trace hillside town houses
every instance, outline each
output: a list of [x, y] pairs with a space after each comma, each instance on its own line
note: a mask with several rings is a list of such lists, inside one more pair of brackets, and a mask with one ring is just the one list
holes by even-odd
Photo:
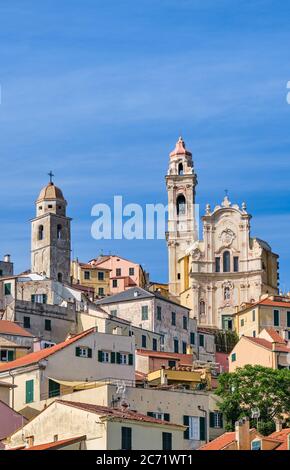
[[[231, 373], [250, 364], [275, 369], [290, 368], [290, 297], [279, 292], [279, 259], [267, 242], [251, 235], [250, 225], [251, 217], [245, 204], [232, 204], [227, 193], [221, 203], [212, 208], [208, 204], [202, 219], [203, 236], [200, 241], [196, 226], [195, 207], [197, 180], [192, 155], [180, 136], [170, 156], [166, 182], [169, 204], [167, 242], [169, 284], [150, 280], [150, 276], [139, 263], [115, 254], [93, 254], [90, 260], [71, 259], [71, 219], [67, 213], [68, 204], [61, 189], [54, 184], [52, 177], [36, 198], [34, 216], [31, 221], [31, 266], [26, 272], [14, 273], [17, 260], [6, 254], [0, 264], [0, 450], [255, 450], [290, 450], [289, 429], [279, 429], [267, 438], [251, 427], [247, 418], [237, 421], [235, 432], [226, 432], [225, 418], [219, 407], [220, 399], [215, 393], [219, 377], [224, 372]], [[230, 337], [237, 338], [229, 350], [228, 341]]]

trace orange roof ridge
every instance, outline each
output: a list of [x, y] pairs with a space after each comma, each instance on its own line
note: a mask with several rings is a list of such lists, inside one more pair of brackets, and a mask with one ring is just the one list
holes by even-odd
[[51, 347], [43, 349], [39, 351], [33, 352], [17, 359], [13, 361], [5, 363], [0, 365], [0, 373], [8, 370], [15, 369], [19, 367], [25, 367], [25, 366], [37, 363], [41, 360], [52, 355], [91, 333], [95, 330], [95, 328], [91, 328], [81, 333]]

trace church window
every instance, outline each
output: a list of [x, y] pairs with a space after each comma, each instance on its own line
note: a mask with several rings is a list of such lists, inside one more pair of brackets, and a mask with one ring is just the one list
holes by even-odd
[[38, 240], [43, 240], [44, 236], [44, 229], [43, 225], [40, 225], [38, 229]]
[[62, 273], [58, 273], [57, 278], [58, 278], [58, 282], [62, 282], [63, 278], [63, 277]]
[[224, 300], [226, 301], [230, 300], [231, 296], [231, 294], [230, 287], [225, 287], [224, 292]]
[[220, 257], [216, 257], [215, 260], [215, 272], [218, 273], [220, 272]]
[[199, 313], [200, 315], [204, 315], [205, 313], [205, 302], [202, 300], [201, 299], [199, 306]]
[[184, 173], [183, 168], [183, 164], [181, 163], [179, 163], [178, 168], [178, 175], [183, 176]]
[[177, 197], [176, 205], [177, 203], [177, 215], [185, 215], [186, 211], [186, 201], [184, 195], [183, 196], [182, 194]]
[[62, 226], [63, 225], [59, 224], [57, 226], [57, 239], [61, 239], [62, 237]]
[[239, 272], [239, 257], [234, 257], [234, 272]]
[[223, 255], [223, 271], [226, 272], [230, 272], [230, 253], [229, 251], [225, 251]]

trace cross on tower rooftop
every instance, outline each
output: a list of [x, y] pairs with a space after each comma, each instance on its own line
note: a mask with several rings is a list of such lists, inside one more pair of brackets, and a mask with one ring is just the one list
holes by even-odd
[[48, 175], [50, 178], [50, 183], [53, 184], [53, 180], [51, 179], [56, 175], [53, 174], [51, 170], [50, 171], [48, 174]]

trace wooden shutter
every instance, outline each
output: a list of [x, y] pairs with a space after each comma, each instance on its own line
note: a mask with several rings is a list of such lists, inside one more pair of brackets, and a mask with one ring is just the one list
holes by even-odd
[[170, 414], [166, 413], [164, 413], [164, 421], [165, 421], [169, 422], [170, 420]]
[[34, 382], [33, 380], [29, 380], [27, 381], [26, 382], [26, 403], [30, 403], [34, 401]]
[[35, 296], [33, 293], [31, 296], [31, 302], [34, 303], [35, 303]]
[[80, 357], [80, 347], [76, 347], [75, 350], [75, 355], [78, 357]]
[[201, 441], [205, 441], [206, 439], [206, 422], [205, 417], [201, 417], [199, 418], [200, 430], [200, 439]]
[[88, 348], [88, 358], [92, 358], [92, 349], [90, 348]]
[[103, 362], [103, 353], [100, 349], [98, 352], [98, 360], [99, 362]]
[[14, 351], [9, 350], [8, 353], [8, 361], [13, 361], [14, 359]]
[[115, 352], [111, 352], [111, 362], [113, 365], [116, 361], [116, 356]]
[[210, 427], [213, 428], [215, 427], [215, 414], [214, 412], [210, 412], [209, 420], [210, 424]]
[[223, 428], [223, 415], [224, 414], [220, 413], [220, 428]]
[[154, 417], [154, 413], [152, 412], [147, 412], [147, 416], [150, 417]]
[[172, 435], [171, 433], [163, 432], [162, 435], [163, 445], [163, 449], [161, 450], [172, 450]]
[[129, 354], [129, 365], [133, 365], [133, 354]]
[[116, 355], [116, 360], [117, 364], [120, 364], [121, 362], [121, 356], [119, 352], [117, 352]]
[[187, 428], [184, 432], [184, 438], [185, 440], [189, 440], [189, 416], [185, 416], [187, 415], [183, 416], [183, 424], [188, 427]]
[[43, 294], [43, 304], [47, 304], [47, 294]]

